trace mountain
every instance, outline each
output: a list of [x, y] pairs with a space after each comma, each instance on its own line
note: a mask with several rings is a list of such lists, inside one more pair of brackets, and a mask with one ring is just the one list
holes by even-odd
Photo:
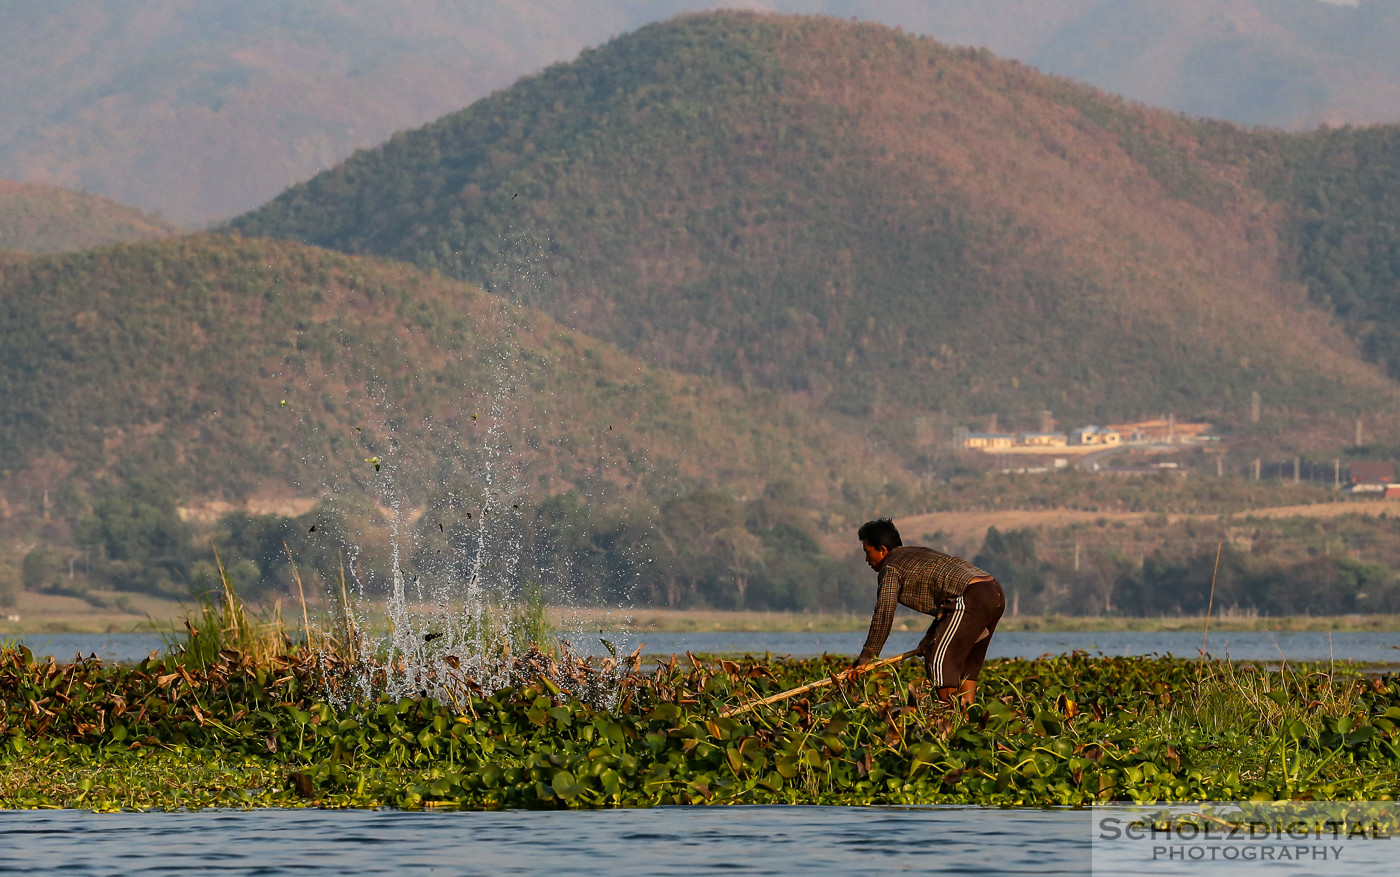
[[544, 494], [576, 489], [598, 498], [667, 498], [686, 488], [723, 486], [758, 492], [771, 479], [797, 479], [815, 496], [840, 488], [842, 471], [876, 470], [880, 458], [850, 452], [812, 417], [789, 409], [761, 390], [743, 391], [667, 373], [473, 287], [403, 266], [280, 242], [197, 235], [53, 256], [0, 258], [0, 445], [5, 446], [5, 494], [14, 502], [55, 493], [68, 481], [84, 485], [155, 475], [173, 485], [180, 500], [274, 495], [312, 497], [342, 489], [415, 503], [460, 481], [478, 492], [516, 480], [515, 490]]
[[106, 244], [160, 238], [179, 233], [180, 229], [165, 220], [90, 194], [73, 192], [52, 186], [0, 180], [0, 249], [40, 253], [85, 249]]
[[[607, 36], [646, 21], [625, 1], [604, 8], [496, 0], [465, 5], [409, 0], [389, 5], [371, 0], [316, 0], [290, 3], [258, 0], [229, 4], [191, 4], [174, 0], [69, 0], [40, 4], [0, 0], [0, 77], [7, 85], [0, 109], [0, 175], [92, 191], [193, 225], [221, 219], [253, 207], [286, 186], [401, 128], [430, 120]], [[668, 15], [684, 5], [664, 2], [655, 14]]]
[[1239, 161], [1246, 143], [1250, 144], [1251, 181], [1284, 211], [1279, 226], [1287, 257], [1285, 271], [1305, 284], [1312, 302], [1335, 315], [1347, 332], [1362, 344], [1366, 358], [1383, 365], [1391, 378], [1400, 378], [1400, 263], [1400, 124], [1362, 128], [1345, 127], [1295, 135], [1255, 131], [1247, 139], [1234, 132], [1219, 142], [1222, 160]]
[[1028, 0], [935, 0], [894, 6], [856, 0], [829, 0], [819, 3], [779, 4], [779, 10], [821, 12], [841, 17], [857, 16], [937, 37], [943, 42], [984, 47], [1052, 74], [1063, 75], [1153, 106], [1245, 124], [1300, 130], [1319, 126], [1400, 121], [1400, 58], [1393, 49], [1400, 32], [1400, 1], [1324, 2], [1320, 0]]
[[[781, 392], [832, 414], [869, 418], [896, 433], [922, 412], [950, 426], [996, 412], [1029, 426], [1042, 408], [1080, 423], [1171, 410], [1240, 427], [1252, 392], [1292, 421], [1391, 410], [1397, 391], [1311, 284], [1302, 246], [1352, 201], [1370, 199], [1380, 219], [1390, 208], [1332, 160], [1348, 143], [1245, 130], [1146, 108], [972, 49], [956, 49], [879, 26], [828, 20], [721, 12], [648, 26], [347, 161], [232, 222], [235, 229], [348, 251], [382, 255], [478, 282], [665, 366]], [[1307, 212], [1299, 199], [1322, 197], [1325, 189], [1345, 197]], [[1323, 246], [1345, 262], [1355, 253]]]
[[[38, 3], [0, 0], [0, 80], [0, 175], [98, 193], [191, 224], [203, 224], [252, 208], [278, 191], [394, 133], [454, 110], [609, 37], [676, 14], [718, 5], [704, 0], [597, 0], [584, 4], [491, 0], [466, 5], [410, 0], [388, 5], [367, 0], [246, 1], [234, 4], [193, 4], [169, 0], [97, 0]], [[1348, 6], [1305, 0], [998, 0], [893, 3], [868, 0], [766, 0], [761, 6], [781, 13], [817, 13], [875, 21], [956, 44], [976, 45], [1153, 105], [1243, 122], [1293, 127], [1400, 120], [1400, 73], [1393, 48], [1400, 33], [1400, 0], [1372, 0]]]
[[1400, 27], [1400, 1], [1377, 0], [1344, 6], [1308, 0], [1180, 0], [1170, 3], [1122, 0], [1089, 4], [1081, 16], [1062, 25], [1024, 60], [1049, 72], [1070, 76], [1157, 106], [1252, 125], [1308, 130], [1321, 124], [1400, 122], [1400, 59], [1393, 50]]

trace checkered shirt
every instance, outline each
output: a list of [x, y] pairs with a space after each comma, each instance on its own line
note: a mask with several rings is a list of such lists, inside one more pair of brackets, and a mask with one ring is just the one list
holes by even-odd
[[890, 631], [898, 603], [922, 613], [937, 616], [951, 608], [950, 604], [963, 594], [971, 580], [990, 575], [962, 558], [923, 547], [903, 546], [891, 550], [879, 570], [877, 601], [862, 654], [871, 657], [878, 655], [883, 647]]

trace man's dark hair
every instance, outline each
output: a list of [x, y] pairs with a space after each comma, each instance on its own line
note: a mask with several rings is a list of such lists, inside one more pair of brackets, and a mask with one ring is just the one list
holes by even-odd
[[893, 549], [902, 546], [902, 539], [894, 523], [888, 518], [882, 518], [877, 520], [865, 522], [858, 530], [858, 539], [863, 543], [880, 548]]

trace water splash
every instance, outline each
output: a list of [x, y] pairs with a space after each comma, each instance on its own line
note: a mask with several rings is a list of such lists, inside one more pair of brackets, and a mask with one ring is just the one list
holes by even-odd
[[[364, 379], [365, 399], [352, 401], [358, 381], [347, 381], [347, 401], [360, 412], [351, 453], [309, 462], [316, 468], [340, 472], [324, 489], [348, 521], [342, 535], [348, 559], [344, 629], [356, 655], [369, 659], [352, 677], [345, 696], [361, 699], [429, 695], [450, 701], [459, 695], [466, 679], [488, 690], [510, 684], [514, 657], [531, 648], [538, 625], [523, 624], [529, 597], [567, 603], [571, 597], [562, 581], [548, 581], [533, 564], [522, 575], [522, 553], [528, 528], [529, 476], [513, 442], [539, 425], [524, 423], [518, 406], [525, 355], [517, 340], [524, 332], [520, 312], [498, 305], [486, 318], [480, 350], [437, 351], [477, 384], [452, 388], [459, 396], [432, 415], [409, 421], [402, 378], [369, 376]], [[600, 638], [575, 630], [561, 632], [562, 638], [601, 655]], [[340, 605], [340, 582], [328, 582], [329, 605]], [[608, 635], [617, 648], [627, 648], [626, 633]], [[529, 279], [532, 266], [523, 263], [518, 277]], [[325, 447], [325, 435], [312, 435], [314, 446]], [[527, 298], [517, 290], [501, 290], [516, 299]], [[372, 512], [363, 507], [366, 495], [374, 501]], [[415, 373], [415, 363], [405, 361], [407, 373]]]

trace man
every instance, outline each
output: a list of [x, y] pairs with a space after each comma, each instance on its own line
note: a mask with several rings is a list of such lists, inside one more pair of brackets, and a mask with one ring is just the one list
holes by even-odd
[[964, 705], [972, 703], [980, 670], [992, 635], [1004, 609], [1004, 593], [996, 578], [961, 558], [922, 547], [904, 547], [899, 532], [890, 519], [880, 519], [864, 523], [857, 531], [868, 563], [878, 574], [878, 597], [865, 645], [852, 665], [853, 670], [879, 656], [890, 631], [897, 603], [935, 617], [918, 648], [931, 682], [945, 702], [953, 705], [955, 697]]

